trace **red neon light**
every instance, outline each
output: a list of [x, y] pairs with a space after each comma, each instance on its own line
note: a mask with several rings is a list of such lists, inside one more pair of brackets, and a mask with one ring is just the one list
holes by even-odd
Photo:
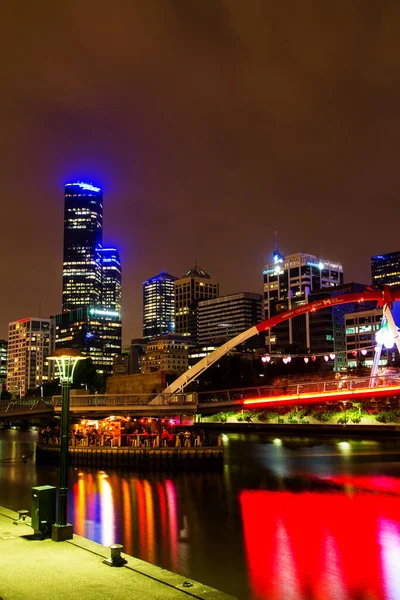
[[400, 393], [400, 385], [395, 386], [388, 386], [376, 388], [367, 388], [352, 390], [342, 390], [338, 391], [298, 394], [275, 396], [265, 398], [249, 399], [243, 400], [243, 405], [270, 404], [296, 404], [317, 402], [322, 399], [326, 401], [336, 400], [339, 401], [347, 399], [364, 399], [370, 397], [378, 397], [390, 395], [395, 395]]
[[[369, 291], [361, 293], [357, 293], [345, 294], [306, 304], [289, 310], [279, 314], [256, 325], [257, 332], [261, 332], [271, 328], [277, 324], [301, 315], [321, 309], [348, 303], [370, 301], [382, 302], [383, 291]], [[393, 300], [400, 300], [400, 292], [393, 292]]]
[[21, 323], [26, 322], [31, 320], [31, 318], [26, 318], [24, 319], [18, 320], [18, 323]]

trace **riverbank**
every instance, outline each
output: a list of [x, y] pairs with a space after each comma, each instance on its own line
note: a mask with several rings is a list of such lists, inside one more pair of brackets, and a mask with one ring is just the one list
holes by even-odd
[[400, 425], [366, 425], [348, 424], [344, 425], [340, 424], [291, 424], [285, 423], [281, 424], [273, 423], [241, 423], [201, 422], [192, 425], [195, 430], [201, 429], [212, 432], [221, 434], [226, 433], [260, 433], [280, 435], [310, 435], [318, 437], [320, 435], [333, 436], [380, 437], [400, 437]]
[[234, 600], [234, 597], [184, 577], [125, 554], [126, 564], [119, 568], [108, 566], [102, 562], [111, 555], [109, 549], [75, 534], [72, 540], [64, 542], [54, 542], [50, 539], [40, 540], [34, 538], [32, 528], [26, 524], [16, 525], [12, 522], [18, 518], [17, 513], [0, 506], [0, 553], [1, 563], [0, 596], [5, 600], [39, 600], [66, 597], [70, 600], [96, 600], [100, 597], [109, 600], [125, 600], [130, 596], [144, 600], [176, 600], [187, 597], [205, 600]]
[[[165, 470], [208, 470], [221, 468], [223, 464], [223, 450], [222, 446], [211, 447], [207, 446], [183, 447], [114, 447], [92, 446], [69, 446], [68, 453], [68, 460], [70, 465], [90, 466], [103, 468], [108, 467], [117, 467], [132, 468], [142, 470], [154, 469]], [[58, 464], [60, 460], [60, 446], [55, 444], [46, 444], [36, 443], [36, 459], [39, 464]]]

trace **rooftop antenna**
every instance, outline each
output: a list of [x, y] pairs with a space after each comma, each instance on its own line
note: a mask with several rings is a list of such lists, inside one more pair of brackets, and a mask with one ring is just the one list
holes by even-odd
[[274, 263], [283, 262], [283, 257], [279, 250], [278, 245], [278, 233], [276, 229], [274, 232], [274, 246], [273, 259]]

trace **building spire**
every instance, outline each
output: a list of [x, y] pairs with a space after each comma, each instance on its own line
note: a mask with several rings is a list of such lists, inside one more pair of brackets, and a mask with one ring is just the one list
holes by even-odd
[[274, 232], [274, 244], [273, 261], [274, 263], [283, 262], [284, 258], [282, 254], [280, 252], [278, 246], [278, 233], [276, 229]]

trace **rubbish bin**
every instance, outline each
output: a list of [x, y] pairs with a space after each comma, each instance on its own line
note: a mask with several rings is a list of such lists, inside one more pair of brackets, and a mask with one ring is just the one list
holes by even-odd
[[35, 532], [35, 533], [39, 533], [44, 537], [50, 536], [52, 524], [56, 522], [56, 487], [47, 485], [43, 486], [32, 487], [32, 502], [31, 525]]

